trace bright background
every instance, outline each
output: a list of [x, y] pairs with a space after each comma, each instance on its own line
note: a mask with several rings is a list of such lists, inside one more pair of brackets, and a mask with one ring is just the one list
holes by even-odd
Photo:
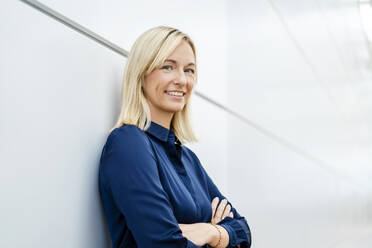
[[[269, 0], [229, 1], [225, 0], [185, 1], [43, 0], [41, 2], [127, 50], [141, 33], [154, 26], [163, 25], [173, 26], [189, 34], [195, 41], [198, 54], [199, 72], [198, 91], [217, 101], [245, 118], [240, 119], [197, 96], [193, 96], [194, 125], [201, 142], [190, 145], [220, 189], [247, 220], [251, 228], [254, 248], [311, 248], [370, 248], [372, 243], [372, 157], [372, 69], [371, 44], [363, 29], [366, 25], [359, 11], [360, 6], [368, 6], [370, 1], [342, 0]], [[113, 125], [119, 112], [121, 82], [125, 58], [19, 1], [5, 0], [0, 9], [0, 163], [1, 167], [0, 208], [0, 247], [45, 247], [94, 248], [111, 247], [98, 193], [97, 180], [98, 161], [109, 130]]]

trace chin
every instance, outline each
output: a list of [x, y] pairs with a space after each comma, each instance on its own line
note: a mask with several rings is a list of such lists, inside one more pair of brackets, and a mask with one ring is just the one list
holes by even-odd
[[183, 108], [180, 108], [176, 109], [171, 109], [167, 111], [174, 113], [179, 112], [180, 112], [184, 109]]
[[169, 112], [173, 112], [173, 113], [182, 111], [184, 107], [184, 105], [180, 106], [174, 106], [167, 108], [168, 113]]

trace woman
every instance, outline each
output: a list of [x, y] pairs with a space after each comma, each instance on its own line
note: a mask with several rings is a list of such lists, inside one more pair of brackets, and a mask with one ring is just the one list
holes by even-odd
[[183, 144], [196, 140], [189, 122], [189, 101], [197, 77], [195, 48], [191, 39], [185, 34], [176, 29], [162, 26], [148, 30], [137, 39], [131, 50], [127, 61], [123, 83], [121, 112], [117, 123], [111, 130], [101, 154], [99, 173], [99, 189], [114, 248], [119, 247], [169, 248], [198, 247], [250, 247], [251, 239], [248, 224], [222, 195], [206, 172], [195, 154]]

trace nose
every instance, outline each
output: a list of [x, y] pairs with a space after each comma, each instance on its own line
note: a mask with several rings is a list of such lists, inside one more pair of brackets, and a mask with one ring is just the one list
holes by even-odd
[[174, 79], [175, 84], [182, 86], [183, 86], [187, 83], [187, 79], [185, 74], [183, 70], [179, 70], [181, 71], [178, 71], [176, 76], [175, 81]]

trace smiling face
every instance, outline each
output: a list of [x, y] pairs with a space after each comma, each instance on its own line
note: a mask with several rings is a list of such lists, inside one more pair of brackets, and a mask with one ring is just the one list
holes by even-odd
[[195, 73], [195, 57], [192, 49], [186, 41], [182, 41], [163, 63], [160, 67], [155, 69], [145, 77], [145, 81], [143, 87], [143, 91], [149, 106], [152, 120], [157, 120], [167, 118], [170, 120], [175, 112], [182, 111], [190, 96], [196, 80]]

